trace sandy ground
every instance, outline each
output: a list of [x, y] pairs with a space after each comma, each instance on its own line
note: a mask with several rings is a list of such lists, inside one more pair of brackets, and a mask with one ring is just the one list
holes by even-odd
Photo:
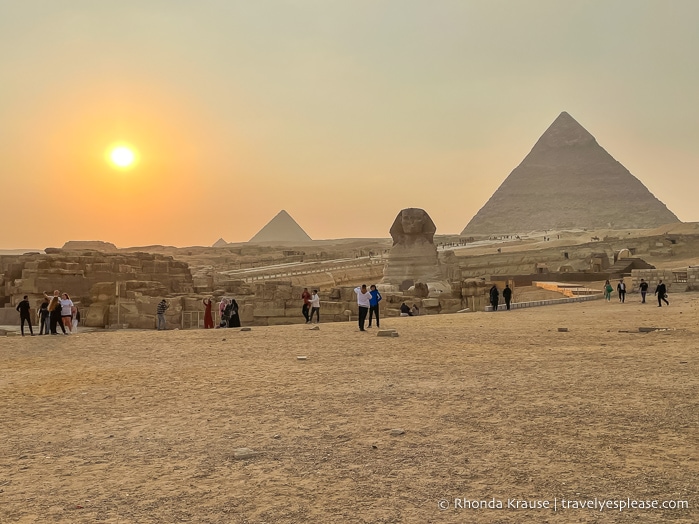
[[[625, 303], [597, 301], [503, 312], [386, 319], [381, 327], [398, 329], [399, 338], [376, 337], [376, 328], [361, 334], [354, 323], [321, 324], [316, 332], [299, 325], [235, 330], [88, 333], [67, 337], [0, 338], [0, 522], [219, 523], [346, 523], [699, 522], [699, 336], [699, 294], [675, 294], [668, 308], [639, 304], [635, 294]], [[688, 500], [689, 510], [562, 509], [560, 500]], [[501, 499], [505, 509], [458, 509], [453, 501]], [[507, 509], [508, 499], [555, 502], [558, 509]], [[260, 453], [252, 458], [235, 459], [235, 449], [246, 447]], [[667, 327], [672, 330], [638, 334], [639, 326]]]

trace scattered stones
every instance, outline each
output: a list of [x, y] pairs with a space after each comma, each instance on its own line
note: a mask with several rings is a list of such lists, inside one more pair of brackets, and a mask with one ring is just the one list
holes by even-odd
[[465, 309], [458, 310], [457, 313], [463, 313], [470, 312], [470, 309], [469, 308], [465, 308]]
[[238, 448], [234, 450], [234, 458], [240, 460], [248, 459], [253, 458], [259, 455], [261, 453], [256, 452], [249, 448]]
[[279, 439], [281, 438], [279, 434], [274, 434], [272, 438], [275, 439]]
[[297, 360], [301, 361], [305, 361], [307, 360], [307, 356], [297, 356]]
[[377, 332], [377, 336], [380, 337], [393, 337], [398, 336], [398, 334], [395, 329], [383, 329], [385, 330], [380, 330]]
[[398, 428], [390, 430], [390, 435], [393, 436], [399, 436], [405, 434], [405, 432], [403, 429]]
[[568, 332], [568, 328], [566, 327], [559, 327], [558, 330], [558, 332]]
[[319, 326], [315, 325], [316, 326], [313, 326], [307, 329], [312, 330], [318, 330], [320, 329]]
[[668, 331], [672, 328], [654, 327], [639, 327], [638, 330], [640, 332], [645, 332], [664, 331]]
[[253, 329], [249, 327], [243, 327], [239, 329], [241, 330], [239, 331], [250, 331]]

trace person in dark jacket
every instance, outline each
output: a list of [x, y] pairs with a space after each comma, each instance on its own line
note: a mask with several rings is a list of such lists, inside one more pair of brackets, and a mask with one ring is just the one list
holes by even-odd
[[61, 307], [60, 300], [58, 296], [53, 296], [50, 300], [48, 308], [49, 314], [50, 327], [50, 331], [51, 335], [57, 335], [57, 327], [60, 327], [64, 335], [68, 334], [67, 333], [61, 318]]
[[494, 311], [498, 311], [499, 296], [499, 292], [496, 286], [497, 285], [493, 285], [490, 290], [490, 302]]
[[21, 335], [24, 336], [24, 327], [25, 321], [28, 325], [31, 336], [35, 336], [33, 334], [30, 312], [31, 307], [27, 295], [25, 295], [22, 301], [19, 302], [16, 308], [20, 315]]
[[669, 302], [667, 299], [667, 289], [665, 284], [660, 279], [654, 294], [657, 295], [658, 303], [658, 307], [662, 307], [662, 300], [669, 306]]
[[639, 287], [641, 294], [642, 299], [642, 303], [646, 303], [646, 296], [648, 289], [649, 286], [647, 282], [646, 283], [644, 279], [641, 279], [639, 286]]
[[50, 302], [48, 298], [45, 297], [42, 303], [39, 308], [38, 314], [40, 326], [40, 331], [39, 335], [47, 335], [50, 333], [49, 329], [50, 325], [49, 316], [49, 312], [48, 307]]
[[379, 328], [380, 327], [379, 310], [379, 302], [383, 299], [380, 293], [377, 289], [375, 285], [371, 285], [370, 288], [370, 295], [371, 293], [368, 326], [370, 329], [372, 322], [372, 317], [375, 316], [376, 320], [376, 327]]
[[622, 278], [617, 285], [617, 290], [619, 297], [620, 302], [623, 303], [625, 302], [626, 286], [626, 285]]
[[512, 290], [509, 287], [509, 285], [506, 285], [506, 286], [502, 293], [506, 306], [506, 310], [510, 310], [510, 306], [512, 294]]

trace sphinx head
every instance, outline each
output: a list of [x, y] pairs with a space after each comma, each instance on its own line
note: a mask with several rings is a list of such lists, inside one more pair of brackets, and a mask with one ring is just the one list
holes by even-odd
[[433, 245], [433, 239], [436, 229], [434, 223], [427, 213], [423, 209], [415, 208], [407, 208], [399, 212], [390, 230], [393, 241], [393, 245], [402, 244], [411, 244], [417, 241], [425, 241]]

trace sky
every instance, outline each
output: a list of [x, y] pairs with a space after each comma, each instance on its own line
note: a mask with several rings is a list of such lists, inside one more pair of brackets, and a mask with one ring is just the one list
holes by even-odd
[[[527, 153], [560, 112], [567, 111], [683, 221], [699, 221], [696, 191], [699, 157], [699, 3], [694, 0], [343, 0], [60, 0], [0, 0], [0, 194], [4, 219], [0, 228], [0, 249], [59, 247], [68, 240], [104, 240], [122, 247], [158, 244], [179, 246], [210, 245], [221, 237], [230, 242], [247, 241], [283, 208], [315, 239], [386, 236], [397, 213], [405, 207], [423, 207], [435, 222], [438, 234], [458, 234]], [[131, 169], [117, 169], [107, 158], [111, 146], [126, 143], [138, 154]]]

